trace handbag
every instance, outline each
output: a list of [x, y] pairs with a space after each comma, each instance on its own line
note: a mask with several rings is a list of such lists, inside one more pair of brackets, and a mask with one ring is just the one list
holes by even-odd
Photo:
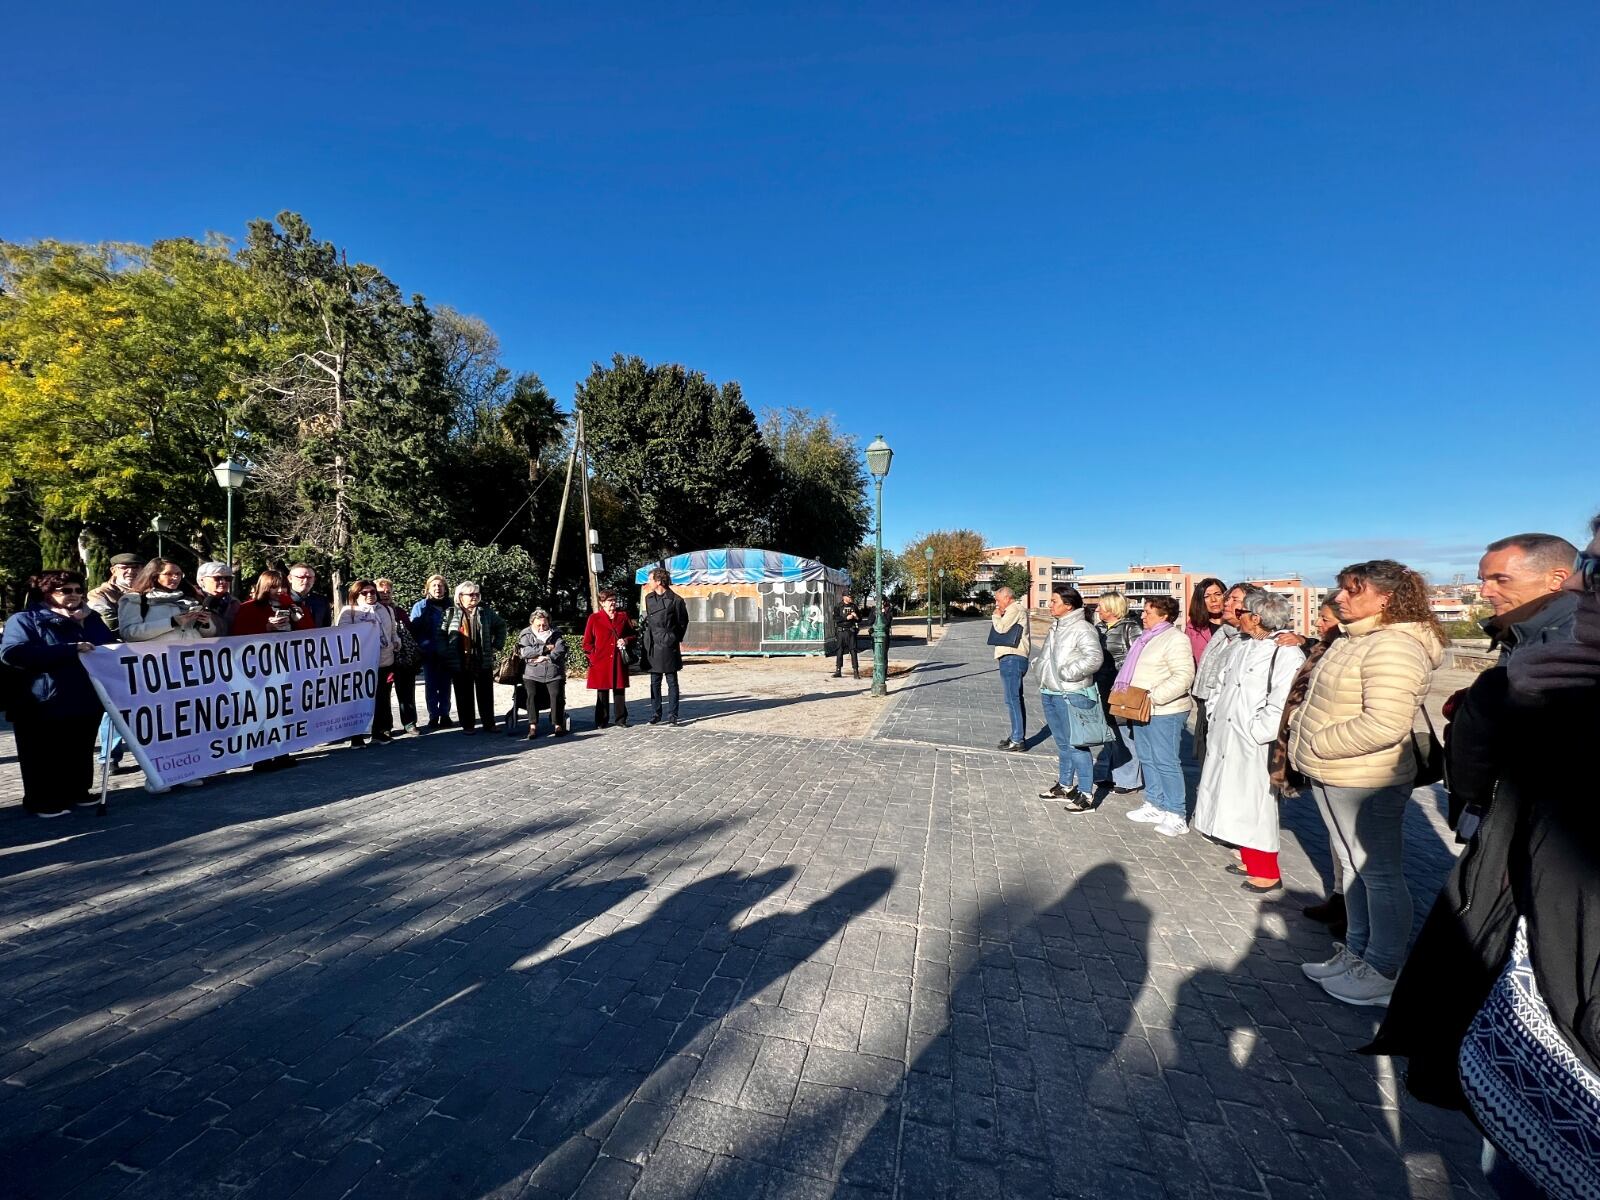
[[1416, 763], [1416, 773], [1412, 787], [1422, 787], [1445, 781], [1445, 757], [1443, 748], [1436, 735], [1430, 717], [1424, 707], [1423, 714], [1427, 727], [1427, 740], [1426, 747], [1419, 743], [1418, 733], [1414, 728], [1411, 732], [1411, 744]]
[[393, 668], [402, 672], [415, 672], [421, 665], [421, 651], [414, 635], [408, 625], [396, 622], [397, 644], [393, 664]]
[[641, 644], [642, 640], [638, 635], [629, 639], [621, 648], [624, 664], [629, 671], [642, 671], [647, 663], [647, 657], [646, 648]]
[[1139, 723], [1148, 723], [1151, 718], [1151, 704], [1148, 689], [1131, 686], [1113, 690], [1109, 698], [1108, 707], [1111, 715], [1116, 718]]
[[1023, 617], [1009, 630], [1003, 632], [990, 628], [987, 639], [987, 644], [991, 646], [1001, 646], [1014, 649], [1019, 647], [1022, 639], [1023, 631], [1022, 621], [1027, 617]]
[[1068, 711], [1069, 739], [1073, 747], [1084, 748], [1106, 744], [1115, 740], [1101, 704], [1099, 689], [1095, 684], [1066, 695]]
[[518, 652], [513, 651], [501, 658], [496, 667], [494, 677], [496, 682], [502, 684], [516, 684], [522, 682], [526, 665], [525, 661]]

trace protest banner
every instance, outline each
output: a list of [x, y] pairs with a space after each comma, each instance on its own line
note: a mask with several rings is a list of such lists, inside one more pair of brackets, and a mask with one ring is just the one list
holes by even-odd
[[176, 784], [367, 732], [372, 722], [380, 668], [377, 628], [366, 623], [336, 628], [153, 644], [115, 643], [85, 653], [81, 660], [109, 716], [146, 774], [148, 791], [162, 792]]

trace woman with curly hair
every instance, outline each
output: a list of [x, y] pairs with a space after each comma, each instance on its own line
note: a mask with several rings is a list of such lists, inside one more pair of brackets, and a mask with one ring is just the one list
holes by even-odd
[[1412, 902], [1402, 872], [1402, 823], [1419, 762], [1411, 730], [1433, 674], [1442, 661], [1447, 638], [1431, 610], [1425, 581], [1417, 572], [1393, 560], [1374, 560], [1350, 565], [1338, 574], [1337, 603], [1344, 636], [1331, 645], [1309, 675], [1305, 701], [1290, 718], [1289, 761], [1306, 779], [1326, 824], [1343, 872], [1348, 929], [1345, 943], [1325, 962], [1304, 964], [1302, 969], [1336, 999], [1355, 1005], [1387, 1005], [1404, 958], [1412, 923]]

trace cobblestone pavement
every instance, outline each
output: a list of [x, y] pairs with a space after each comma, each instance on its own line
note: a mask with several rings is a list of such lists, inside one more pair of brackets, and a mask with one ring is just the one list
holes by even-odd
[[[532, 744], [441, 734], [366, 750], [334, 750], [281, 775], [240, 775], [159, 798], [121, 792], [107, 818], [0, 819], [0, 1136], [8, 1195], [49, 1197], [913, 1197], [1309, 1197], [1481, 1195], [1468, 1123], [1400, 1097], [1390, 1063], [1352, 1054], [1376, 1026], [1372, 1012], [1337, 1004], [1301, 977], [1298, 962], [1327, 954], [1327, 937], [1297, 912], [1321, 888], [1326, 838], [1299, 812], [1285, 841], [1286, 896], [1264, 901], [1239, 891], [1223, 851], [1196, 837], [1168, 840], [1121, 818], [1123, 799], [1079, 818], [1032, 798], [1051, 775], [1048, 748], [1022, 756], [881, 739], [859, 742], [735, 734], [693, 727], [615, 730]], [[1421, 803], [1407, 834], [1424, 906], [1450, 856]], [[962, 672], [954, 634], [933, 662]]]

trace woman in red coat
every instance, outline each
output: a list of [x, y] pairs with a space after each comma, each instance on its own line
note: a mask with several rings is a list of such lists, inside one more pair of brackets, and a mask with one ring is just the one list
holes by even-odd
[[588, 617], [581, 644], [588, 660], [587, 687], [596, 693], [595, 724], [598, 729], [609, 725], [611, 701], [615, 702], [617, 726], [628, 726], [625, 692], [628, 685], [628, 673], [623, 653], [624, 645], [633, 638], [633, 623], [625, 610], [619, 610], [615, 592], [603, 589], [598, 595], [601, 609]]
[[267, 569], [258, 576], [252, 598], [241, 605], [236, 613], [232, 633], [235, 637], [315, 628], [315, 621], [308, 609], [293, 602], [285, 576]]

